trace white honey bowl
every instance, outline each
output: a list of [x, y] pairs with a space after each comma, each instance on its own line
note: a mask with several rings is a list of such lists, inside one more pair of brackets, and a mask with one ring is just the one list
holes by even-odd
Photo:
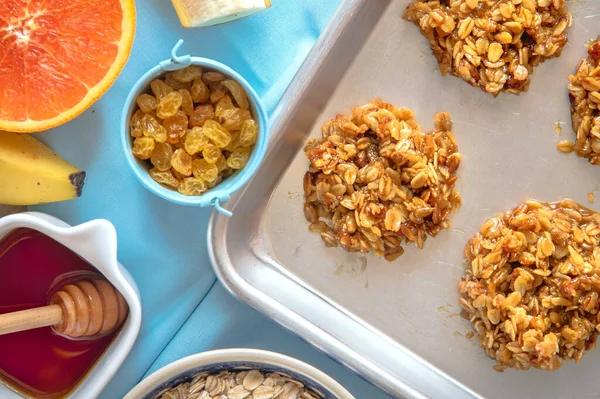
[[[129, 307], [129, 314], [122, 328], [114, 340], [76, 387], [64, 399], [88, 399], [98, 397], [102, 391], [115, 374], [130, 351], [139, 333], [141, 322], [141, 301], [137, 287], [131, 275], [117, 260], [117, 236], [114, 226], [106, 220], [101, 219], [95, 220], [76, 226], [71, 226], [56, 218], [46, 214], [34, 212], [27, 212], [7, 216], [0, 219], [0, 239], [12, 231], [19, 228], [28, 228], [39, 231], [73, 251], [97, 269], [124, 297]], [[22, 398], [23, 394], [17, 393], [0, 382], [0, 399], [13, 399]]]

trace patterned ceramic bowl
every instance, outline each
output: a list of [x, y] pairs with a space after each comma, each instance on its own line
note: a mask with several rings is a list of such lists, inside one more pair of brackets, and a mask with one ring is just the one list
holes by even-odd
[[145, 379], [126, 395], [124, 399], [158, 399], [166, 391], [192, 379], [196, 375], [200, 373], [218, 373], [225, 370], [230, 371], [258, 370], [264, 373], [276, 373], [302, 383], [306, 387], [323, 399], [355, 399], [351, 394], [333, 379], [317, 369], [305, 363], [287, 356], [272, 352], [252, 349], [225, 349], [201, 353], [187, 357], [162, 368]]
[[[126, 158], [136, 177], [143, 186], [153, 193], [165, 199], [178, 204], [206, 207], [213, 206], [219, 211], [230, 216], [230, 212], [221, 208], [220, 204], [229, 199], [230, 195], [245, 185], [256, 172], [265, 155], [268, 141], [267, 115], [259, 97], [246, 80], [235, 71], [223, 64], [213, 60], [199, 57], [192, 57], [188, 55], [180, 56], [176, 53], [183, 42], [181, 39], [173, 49], [171, 58], [162, 62], [150, 70], [139, 79], [130, 91], [125, 104], [121, 124], [121, 135], [122, 145]], [[135, 158], [132, 153], [132, 141], [129, 124], [132, 115], [137, 107], [136, 98], [141, 94], [147, 92], [151, 81], [164, 76], [167, 72], [181, 69], [190, 65], [196, 65], [205, 70], [219, 72], [236, 81], [244, 88], [248, 97], [251, 112], [258, 125], [258, 138], [251, 155], [246, 166], [211, 189], [198, 196], [185, 196], [154, 181], [148, 173], [148, 163]]]

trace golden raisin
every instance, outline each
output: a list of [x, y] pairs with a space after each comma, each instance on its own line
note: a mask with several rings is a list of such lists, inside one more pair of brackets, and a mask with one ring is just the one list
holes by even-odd
[[201, 79], [198, 79], [193, 81], [190, 91], [194, 102], [199, 103], [203, 103], [209, 100], [210, 95], [210, 91], [208, 87]]
[[222, 148], [226, 147], [230, 143], [231, 139], [230, 133], [217, 122], [212, 120], [209, 120], [204, 123], [203, 130], [204, 135], [214, 143], [217, 147]]
[[178, 188], [180, 184], [179, 182], [173, 175], [169, 170], [161, 171], [156, 168], [149, 169], [149, 174], [152, 179], [161, 184], [174, 188]]
[[159, 100], [161, 99], [173, 91], [173, 88], [161, 80], [157, 79], [155, 79], [150, 83], [152, 92], [157, 99]]
[[214, 187], [223, 181], [223, 177], [222, 176], [218, 176], [214, 181], [207, 182], [207, 187], [210, 189]]
[[132, 153], [136, 157], [140, 159], [145, 160], [150, 158], [153, 152], [155, 145], [155, 140], [149, 137], [141, 137], [135, 139], [133, 143]]
[[223, 172], [224, 170], [228, 168], [227, 161], [227, 160], [223, 154], [220, 154], [220, 155], [215, 164], [217, 166], [218, 172], [219, 173]]
[[192, 97], [189, 91], [185, 89], [181, 89], [177, 91], [180, 93], [182, 97], [182, 101], [181, 108], [184, 112], [186, 115], [191, 116], [194, 111], [194, 104], [192, 98]]
[[192, 171], [194, 176], [202, 179], [207, 182], [211, 182], [217, 179], [219, 171], [216, 165], [209, 163], [204, 159], [196, 159], [192, 161]]
[[142, 126], [142, 119], [145, 114], [139, 108], [132, 116], [130, 120], [130, 133], [132, 137], [142, 137], [143, 133]]
[[205, 145], [209, 143], [208, 138], [203, 134], [202, 128], [198, 127], [191, 128], [193, 129], [188, 130], [187, 134], [185, 138], [185, 149], [191, 156], [201, 151]]
[[144, 93], [144, 94], [139, 95], [136, 100], [136, 102], [140, 109], [145, 113], [149, 113], [153, 111], [157, 108], [157, 101], [155, 97], [149, 94]]
[[193, 177], [183, 179], [178, 189], [181, 194], [188, 196], [199, 196], [208, 189], [206, 182], [204, 180]]
[[178, 80], [176, 80], [173, 74], [173, 72], [167, 72], [164, 80], [166, 84], [173, 88], [173, 90], [177, 91], [183, 89], [190, 90], [192, 85], [191, 82], [182, 82]]
[[142, 127], [142, 131], [144, 136], [153, 138], [155, 141], [163, 143], [167, 140], [167, 132], [165, 128], [160, 124], [158, 120], [151, 115], [145, 114], [142, 118], [141, 123]]
[[203, 158], [208, 162], [213, 164], [217, 162], [219, 158], [222, 154], [220, 149], [216, 146], [212, 144], [208, 143], [210, 144], [205, 145], [202, 151]]
[[184, 176], [190, 176], [192, 173], [192, 156], [188, 154], [185, 150], [181, 149], [176, 149], [171, 158], [171, 164], [172, 168]]
[[180, 110], [176, 112], [176, 114], [168, 118], [163, 121], [163, 125], [166, 129], [167, 133], [167, 141], [172, 144], [179, 144], [181, 141], [187, 130], [188, 124], [188, 119], [184, 112]]
[[227, 164], [230, 168], [235, 169], [241, 169], [246, 166], [249, 159], [250, 154], [250, 150], [247, 148], [239, 148], [234, 150], [231, 154], [227, 160]]
[[184, 179], [189, 176], [186, 176], [182, 174], [175, 170], [176, 169], [171, 168], [170, 170], [173, 175], [177, 180], [181, 182]]
[[160, 171], [168, 171], [171, 167], [171, 158], [173, 154], [173, 147], [168, 143], [156, 143], [155, 147], [150, 159], [154, 167]]
[[232, 101], [231, 97], [227, 95], [226, 94], [223, 98], [218, 101], [215, 107], [215, 115], [218, 117], [222, 116], [223, 112], [227, 110], [235, 108]]
[[215, 83], [211, 85], [210, 86], [210, 102], [214, 104], [215, 103], [216, 103], [224, 97], [228, 91], [227, 88], [219, 83]]
[[240, 145], [244, 147], [248, 147], [255, 144], [257, 140], [258, 136], [258, 127], [255, 121], [251, 119], [248, 119], [243, 122], [240, 134], [240, 140], [239, 138]]
[[181, 82], [191, 82], [196, 79], [200, 79], [202, 76], [202, 71], [200, 67], [193, 65], [177, 70], [173, 72], [173, 78]]
[[214, 109], [212, 105], [199, 105], [194, 111], [190, 117], [189, 124], [190, 122], [190, 127], [200, 127], [204, 125], [205, 121], [214, 119], [215, 117]]
[[245, 109], [249, 109], [249, 104], [248, 99], [246, 93], [239, 83], [231, 79], [227, 79], [220, 82], [220, 84], [227, 88], [240, 108]]
[[231, 133], [231, 140], [229, 144], [225, 147], [224, 146], [223, 150], [231, 152], [235, 150], [237, 148], [241, 146], [240, 143], [240, 131], [236, 131]]
[[226, 79], [226, 78], [222, 73], [218, 72], [207, 72], [202, 75], [202, 80], [205, 84], [210, 86], [211, 84], [215, 83], [220, 82]]
[[229, 131], [233, 131], [240, 130], [244, 121], [252, 118], [250, 111], [239, 108], [234, 108], [223, 111], [223, 115], [219, 117], [219, 121], [223, 127]]
[[168, 118], [174, 115], [178, 111], [182, 104], [183, 100], [182, 93], [176, 92], [169, 93], [159, 100], [157, 108], [157, 116], [162, 119]]

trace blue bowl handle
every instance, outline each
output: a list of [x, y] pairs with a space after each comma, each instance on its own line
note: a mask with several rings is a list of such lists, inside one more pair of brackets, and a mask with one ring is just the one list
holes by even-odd
[[213, 200], [213, 204], [216, 210], [220, 213], [228, 217], [230, 217], [232, 216], [232, 212], [228, 210], [221, 207], [220, 203], [221, 201], [225, 201], [229, 198], [224, 198], [220, 197], [222, 198], [216, 198]]
[[177, 55], [178, 51], [184, 42], [181, 38], [175, 45], [171, 51], [171, 58], [167, 60], [160, 62], [160, 66], [163, 70], [170, 71], [177, 70], [185, 67], [191, 65], [191, 58], [189, 54], [181, 56]]

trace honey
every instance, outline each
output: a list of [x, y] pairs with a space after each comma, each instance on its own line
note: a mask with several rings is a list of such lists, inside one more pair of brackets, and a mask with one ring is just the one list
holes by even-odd
[[[64, 397], [76, 387], [111, 343], [118, 332], [95, 339], [82, 339], [76, 340], [58, 335], [51, 327], [32, 330], [0, 336], [0, 381], [17, 391], [41, 399], [54, 399]], [[47, 236], [35, 230], [22, 228], [13, 231], [0, 240], [0, 314], [33, 308], [47, 305], [50, 296], [66, 284], [72, 283], [80, 280], [101, 277], [100, 273], [86, 261], [66, 247]]]

